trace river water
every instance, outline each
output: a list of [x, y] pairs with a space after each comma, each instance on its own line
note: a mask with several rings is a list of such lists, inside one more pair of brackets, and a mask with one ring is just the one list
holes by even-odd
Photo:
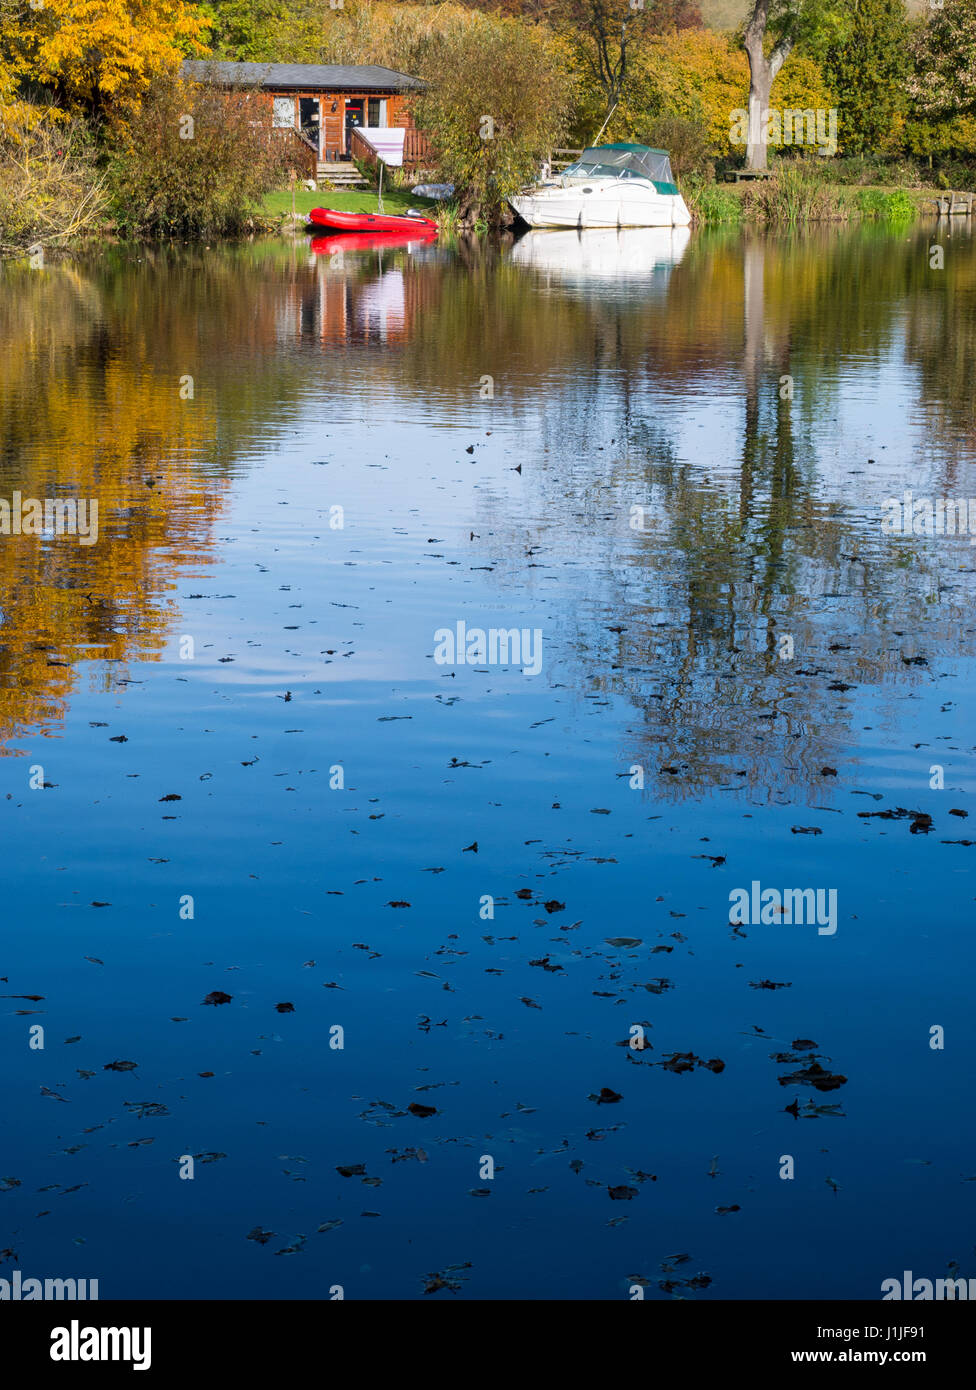
[[[61, 264], [4, 266], [0, 286], [0, 535], [0, 823], [6, 872], [0, 1013], [4, 1131], [0, 1168], [0, 1275], [98, 1278], [101, 1297], [478, 1298], [879, 1298], [886, 1277], [974, 1275], [973, 1026], [973, 648], [976, 553], [968, 535], [885, 533], [888, 498], [976, 499], [976, 253], [965, 229], [909, 228], [847, 227], [768, 236], [738, 231], [533, 234], [502, 249], [264, 241], [238, 247], [101, 250]], [[97, 501], [97, 538], [14, 524], [27, 499]], [[752, 912], [753, 885], [821, 905], [810, 921]], [[508, 636], [469, 649], [472, 630]]]

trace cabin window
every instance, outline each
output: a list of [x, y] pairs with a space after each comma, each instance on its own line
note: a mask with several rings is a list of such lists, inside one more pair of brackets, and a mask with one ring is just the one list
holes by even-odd
[[293, 97], [277, 96], [273, 100], [273, 128], [280, 128], [295, 127], [295, 101]]
[[367, 107], [367, 127], [385, 127], [387, 123], [387, 100], [382, 98], [368, 98]]

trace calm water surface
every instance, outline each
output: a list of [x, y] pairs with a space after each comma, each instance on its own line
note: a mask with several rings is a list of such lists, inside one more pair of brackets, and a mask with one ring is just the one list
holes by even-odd
[[[865, 228], [766, 237], [735, 233], [534, 234], [500, 252], [281, 243], [105, 253], [38, 271], [8, 264], [0, 275], [0, 496], [98, 498], [99, 540], [0, 535], [0, 817], [6, 869], [0, 1012], [4, 1130], [0, 1171], [0, 1274], [99, 1278], [101, 1297], [328, 1297], [621, 1299], [640, 1280], [649, 1298], [878, 1298], [885, 1277], [975, 1275], [972, 1090], [973, 864], [973, 798], [976, 554], [967, 537], [885, 537], [880, 504], [891, 495], [976, 498], [976, 253], [965, 233]], [[435, 631], [457, 625], [540, 630], [543, 668], [435, 663]], [[730, 893], [751, 885], [837, 890], [837, 927], [730, 922]], [[945, 270], [929, 269], [933, 240], [946, 242]]]

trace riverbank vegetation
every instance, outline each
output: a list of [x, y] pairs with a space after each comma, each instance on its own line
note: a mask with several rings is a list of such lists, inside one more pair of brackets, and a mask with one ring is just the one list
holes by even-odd
[[[781, 221], [910, 216], [928, 190], [974, 187], [976, 171], [976, 0], [947, 0], [938, 8], [903, 0], [746, 0], [720, 11], [730, 28], [706, 28], [698, 0], [554, 0], [543, 10], [530, 0], [414, 4], [369, 0], [174, 0], [44, 0], [0, 0], [0, 245], [5, 253], [64, 242], [96, 227], [128, 234], [186, 237], [237, 234], [253, 225], [269, 192], [286, 185], [286, 176], [246, 117], [246, 91], [234, 102], [177, 76], [184, 58], [205, 56], [246, 61], [379, 64], [422, 77], [429, 85], [414, 101], [413, 117], [432, 142], [430, 179], [456, 184], [457, 198], [449, 216], [468, 225], [497, 226], [506, 219], [505, 194], [532, 178], [555, 148], [579, 148], [597, 138], [655, 144], [671, 150], [676, 175], [698, 220]], [[746, 159], [745, 115], [757, 94], [744, 39], [759, 17], [770, 73], [764, 141], [772, 178], [744, 189], [725, 182]]]

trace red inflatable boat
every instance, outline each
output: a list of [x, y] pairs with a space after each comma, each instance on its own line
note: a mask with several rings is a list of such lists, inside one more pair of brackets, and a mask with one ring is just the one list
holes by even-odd
[[393, 232], [430, 234], [438, 231], [438, 223], [421, 215], [394, 215], [363, 213], [348, 213], [325, 208], [315, 208], [309, 214], [309, 220], [314, 227], [336, 232], [362, 233]]

